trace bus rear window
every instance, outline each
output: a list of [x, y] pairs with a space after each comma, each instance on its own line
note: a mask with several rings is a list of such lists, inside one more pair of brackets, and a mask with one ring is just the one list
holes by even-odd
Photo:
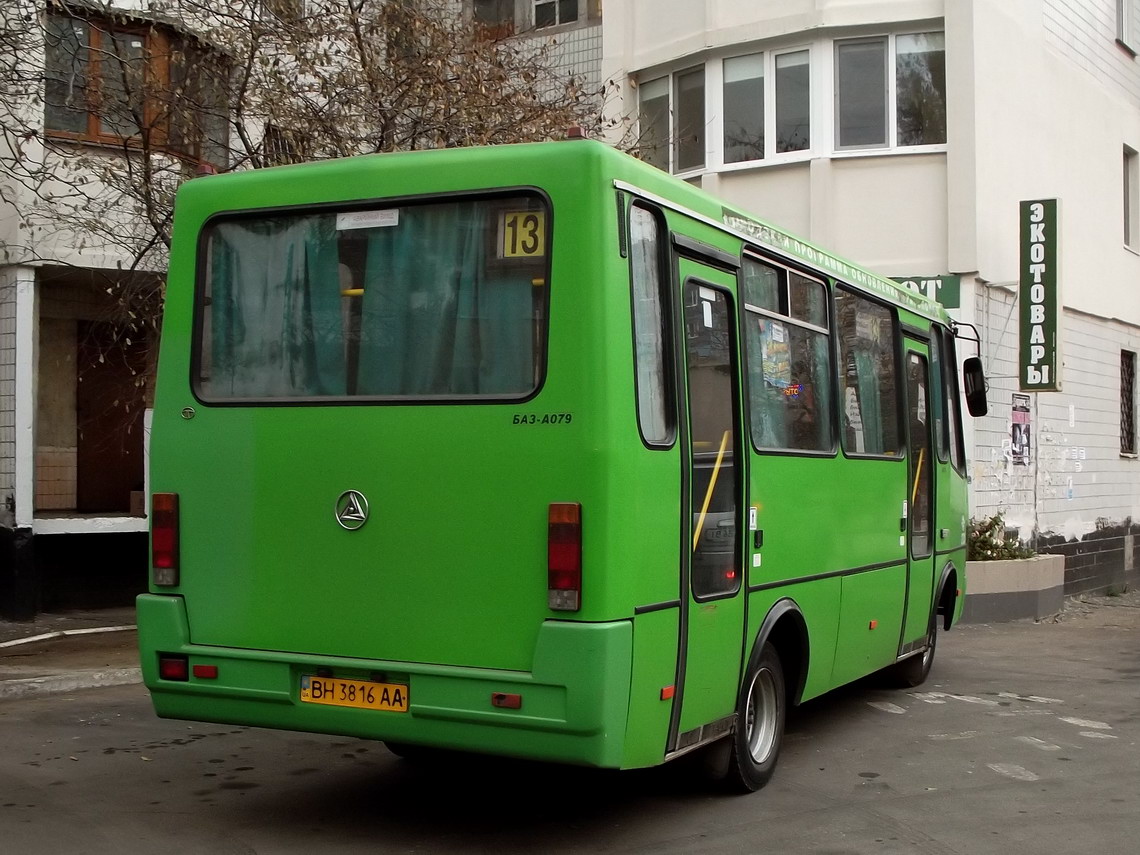
[[550, 219], [545, 203], [533, 194], [506, 198], [453, 201], [217, 219], [208, 226], [202, 243], [194, 390], [203, 401], [293, 401], [300, 399], [415, 398], [524, 398], [537, 389], [544, 363]]

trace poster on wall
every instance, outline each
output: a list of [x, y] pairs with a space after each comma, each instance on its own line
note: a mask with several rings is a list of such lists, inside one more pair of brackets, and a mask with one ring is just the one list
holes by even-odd
[[1031, 454], [1031, 437], [1029, 411], [1029, 395], [1014, 393], [1012, 397], [1011, 446], [1012, 463], [1016, 465], [1029, 465]]

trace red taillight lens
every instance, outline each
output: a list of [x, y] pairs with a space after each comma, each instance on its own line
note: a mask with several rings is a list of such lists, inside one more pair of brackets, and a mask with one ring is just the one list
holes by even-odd
[[179, 526], [178, 493], [154, 493], [152, 497], [152, 518], [151, 522], [152, 544], [152, 559], [153, 581], [156, 586], [175, 586], [179, 584]]
[[159, 675], [161, 679], [176, 681], [187, 681], [189, 677], [189, 668], [188, 657], [181, 655], [159, 654]]
[[581, 505], [577, 503], [553, 503], [549, 506], [548, 527], [548, 604], [550, 609], [561, 611], [576, 611], [580, 609], [582, 584], [581, 515]]

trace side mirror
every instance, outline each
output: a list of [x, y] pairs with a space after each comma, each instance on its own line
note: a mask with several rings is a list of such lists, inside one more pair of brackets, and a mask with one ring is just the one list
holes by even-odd
[[969, 357], [963, 361], [963, 373], [965, 397], [968, 411], [972, 416], [977, 417], [985, 416], [988, 412], [988, 404], [986, 394], [986, 383], [981, 360], [977, 357]]

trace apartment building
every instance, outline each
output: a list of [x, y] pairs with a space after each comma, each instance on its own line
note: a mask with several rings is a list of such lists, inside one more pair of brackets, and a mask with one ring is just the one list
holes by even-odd
[[[1136, 567], [1140, 512], [1140, 471], [1136, 432], [1136, 364], [1140, 335], [1140, 4], [1135, 0], [631, 0], [606, 5], [601, 76], [618, 81], [626, 113], [638, 116], [643, 156], [675, 175], [872, 269], [936, 296], [979, 342], [960, 341], [962, 354], [981, 353], [990, 381], [991, 414], [967, 426], [973, 515], [999, 514], [1038, 550], [1067, 553], [1066, 592], [1119, 588]], [[1028, 389], [1018, 339], [1042, 334], [1020, 325], [1022, 202], [1057, 199], [1058, 352], [1053, 392]]]

